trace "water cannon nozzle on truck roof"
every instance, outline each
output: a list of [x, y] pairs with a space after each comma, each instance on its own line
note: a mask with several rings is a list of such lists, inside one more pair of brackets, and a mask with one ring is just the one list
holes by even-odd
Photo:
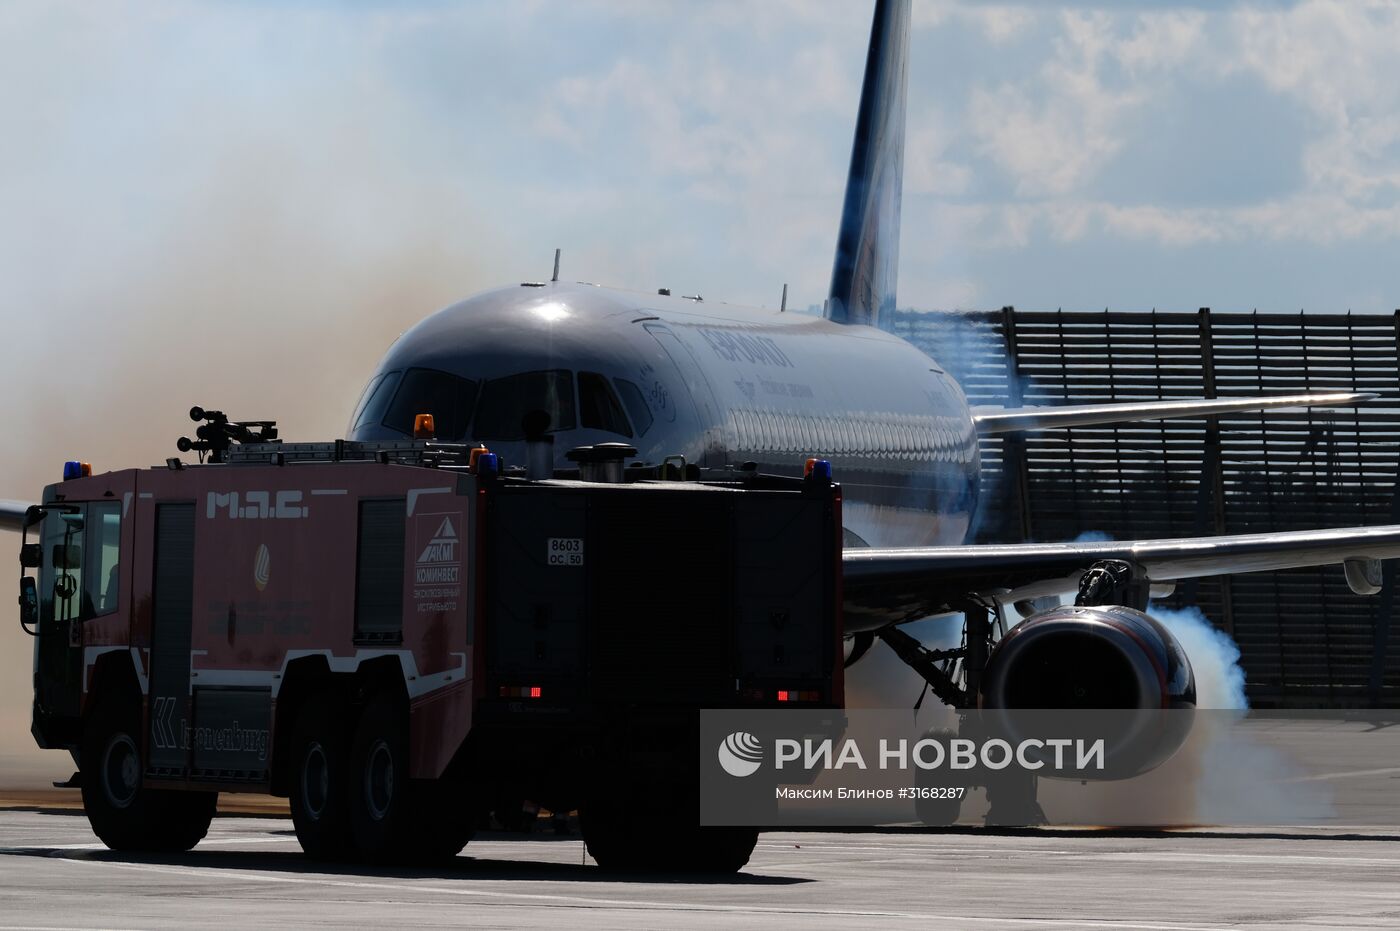
[[277, 441], [278, 433], [275, 421], [229, 421], [227, 415], [220, 411], [207, 411], [197, 405], [190, 409], [190, 420], [197, 422], [204, 421], [196, 432], [198, 439], [193, 441], [183, 435], [176, 443], [180, 452], [197, 451], [200, 455], [200, 461], [204, 462], [204, 454], [208, 453], [210, 463], [221, 463], [226, 461], [229, 448], [234, 443], [261, 443]]

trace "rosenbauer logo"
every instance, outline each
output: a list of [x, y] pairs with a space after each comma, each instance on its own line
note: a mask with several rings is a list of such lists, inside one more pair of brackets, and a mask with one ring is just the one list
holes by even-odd
[[762, 745], [758, 738], [748, 732], [735, 732], [727, 736], [720, 744], [718, 751], [719, 763], [726, 773], [735, 777], [745, 777], [753, 774], [760, 768], [763, 756]]

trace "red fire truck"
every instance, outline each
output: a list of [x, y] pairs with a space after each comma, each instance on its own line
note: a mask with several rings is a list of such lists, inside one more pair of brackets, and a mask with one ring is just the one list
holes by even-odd
[[777, 706], [799, 698], [809, 707], [842, 707], [839, 491], [822, 461], [801, 481], [737, 470], [713, 477], [681, 464], [622, 468], [631, 449], [608, 446], [575, 450], [578, 472], [535, 478], [485, 452], [419, 440], [395, 443], [283, 443], [270, 423], [236, 424], [197, 409], [215, 440], [180, 444], [210, 453], [209, 461], [96, 474], [74, 462], [28, 514], [22, 551], [21, 619], [36, 636], [33, 733], [40, 746], [72, 752], [87, 814], [100, 840], [116, 850], [185, 850], [207, 832], [219, 791], [287, 795], [301, 846], [310, 857], [384, 862], [451, 857], [463, 848], [485, 811], [519, 811], [522, 799], [559, 812], [578, 809], [588, 849], [604, 867], [733, 870], [745, 864], [757, 837], [753, 829], [698, 826], [698, 709]]

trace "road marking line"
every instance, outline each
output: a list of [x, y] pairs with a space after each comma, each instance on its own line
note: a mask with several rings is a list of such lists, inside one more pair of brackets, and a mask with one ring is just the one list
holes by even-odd
[[1336, 772], [1296, 777], [1279, 781], [1281, 785], [1286, 784], [1319, 781], [1377, 775], [1395, 774], [1400, 773], [1400, 766], [1374, 769]]
[[376, 882], [278, 876], [264, 873], [224, 871], [57, 857], [56, 862], [114, 867], [187, 876], [200, 876], [227, 881], [231, 879], [300, 885], [325, 886], [394, 892], [401, 896], [410, 888], [416, 891], [476, 898], [510, 899], [558, 904], [563, 907], [582, 908], [613, 907], [632, 910], [640, 910], [793, 915], [815, 915], [860, 918], [900, 918], [975, 924], [991, 924], [1046, 928], [1101, 928], [1137, 931], [1226, 931], [1235, 925], [1178, 925], [1111, 919], [1077, 918], [1014, 918], [910, 912], [874, 911], [674, 902], [656, 902], [637, 899], [611, 899], [539, 893], [524, 893], [461, 887], [413, 886]]
[[[107, 850], [107, 845], [100, 843], [91, 843], [62, 845], [42, 844], [0, 847], [0, 854], [11, 854], [20, 855], [46, 851]], [[296, 837], [269, 837], [225, 838], [207, 838], [199, 842], [199, 847], [214, 845], [286, 843], [296, 843]]]

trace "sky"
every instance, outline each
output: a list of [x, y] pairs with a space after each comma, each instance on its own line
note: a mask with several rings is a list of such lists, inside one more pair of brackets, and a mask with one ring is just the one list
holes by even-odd
[[[870, 5], [842, 0], [411, 2], [83, 2], [15, 0], [0, 4], [0, 316], [7, 352], [0, 374], [0, 497], [33, 499], [71, 457], [108, 469], [150, 464], [171, 455], [191, 404], [282, 422], [285, 437], [337, 436], [368, 372], [397, 334], [431, 311], [489, 286], [547, 276], [558, 246], [564, 278], [775, 307], [787, 282], [792, 306], [819, 304], [826, 292], [868, 32]], [[1400, 305], [1400, 5], [1365, 1], [1236, 4], [1195, 2], [971, 3], [914, 0], [899, 306], [930, 310], [1021, 308], [1388, 312]], [[27, 740], [27, 641], [0, 624], [0, 756]]]

